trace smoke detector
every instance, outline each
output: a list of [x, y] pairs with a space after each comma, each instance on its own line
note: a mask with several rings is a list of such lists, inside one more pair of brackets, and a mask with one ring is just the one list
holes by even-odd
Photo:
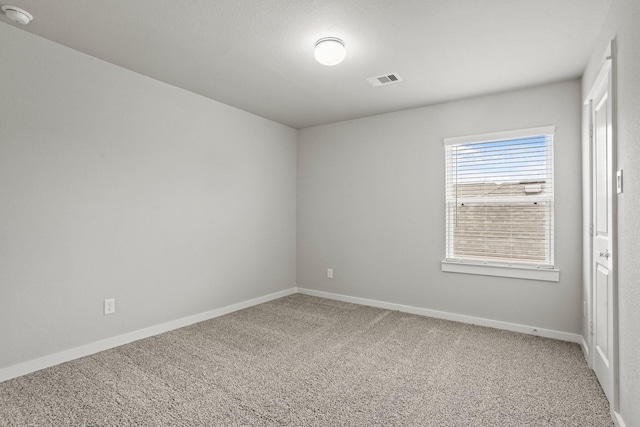
[[1, 8], [7, 17], [9, 19], [20, 24], [25, 25], [33, 20], [33, 16], [28, 12], [18, 7], [9, 5], [2, 5]]
[[397, 83], [404, 80], [396, 73], [387, 74], [369, 78], [365, 80], [374, 87], [377, 87], [390, 84]]

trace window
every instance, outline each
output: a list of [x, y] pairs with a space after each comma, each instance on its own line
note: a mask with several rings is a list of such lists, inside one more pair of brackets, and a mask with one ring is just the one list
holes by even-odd
[[[554, 268], [553, 240], [554, 196], [553, 173], [553, 126], [513, 131], [445, 139], [446, 163], [446, 257], [443, 263], [443, 270], [470, 273], [500, 275], [547, 280], [557, 280], [558, 272]], [[527, 270], [546, 270], [551, 270], [551, 275], [527, 272]], [[488, 269], [473, 269], [473, 265], [490, 267]]]

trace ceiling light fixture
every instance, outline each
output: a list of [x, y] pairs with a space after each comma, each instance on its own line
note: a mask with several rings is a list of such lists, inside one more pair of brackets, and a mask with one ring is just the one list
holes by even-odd
[[316, 43], [314, 54], [315, 59], [320, 63], [327, 66], [337, 65], [343, 61], [346, 55], [346, 51], [344, 43], [341, 39], [333, 37], [319, 39]]
[[28, 12], [18, 7], [9, 5], [2, 5], [1, 8], [4, 12], [8, 19], [23, 25], [27, 24], [33, 20], [33, 16]]

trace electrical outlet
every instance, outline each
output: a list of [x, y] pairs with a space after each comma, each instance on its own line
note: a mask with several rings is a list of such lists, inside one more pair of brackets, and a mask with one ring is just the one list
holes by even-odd
[[327, 271], [327, 278], [332, 279], [333, 277], [333, 270], [332, 268], [328, 268]]
[[113, 298], [109, 299], [105, 299], [104, 302], [104, 314], [106, 315], [115, 313], [115, 300], [116, 299]]

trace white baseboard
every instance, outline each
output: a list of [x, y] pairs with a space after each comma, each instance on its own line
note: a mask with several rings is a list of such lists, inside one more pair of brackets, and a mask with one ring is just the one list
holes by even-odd
[[153, 326], [77, 347], [15, 365], [0, 369], [0, 382], [14, 378], [49, 367], [96, 353], [142, 339], [217, 317], [266, 302], [296, 293], [296, 287], [231, 305]]
[[[581, 335], [516, 324], [421, 308], [331, 293], [302, 288], [291, 288], [285, 290], [242, 302], [131, 332], [35, 359], [15, 365], [0, 369], [0, 382], [14, 378], [59, 364], [142, 339], [217, 317], [246, 308], [293, 294], [297, 292], [304, 294], [358, 304], [399, 311], [436, 318], [455, 321], [557, 339], [581, 344], [586, 348]], [[615, 412], [620, 427], [625, 427], [622, 418]]]
[[612, 411], [612, 418], [616, 427], [626, 427], [626, 425], [623, 420], [619, 412]]
[[440, 311], [433, 310], [398, 304], [379, 301], [308, 289], [297, 287], [298, 292], [303, 294], [336, 300], [375, 307], [448, 320], [505, 330], [550, 338], [581, 344], [582, 340], [581, 335], [536, 327], [493, 320]]
[[584, 337], [585, 336], [581, 336], [581, 341], [580, 343], [586, 360], [589, 361], [590, 357], [589, 354], [590, 352], [588, 344]]

